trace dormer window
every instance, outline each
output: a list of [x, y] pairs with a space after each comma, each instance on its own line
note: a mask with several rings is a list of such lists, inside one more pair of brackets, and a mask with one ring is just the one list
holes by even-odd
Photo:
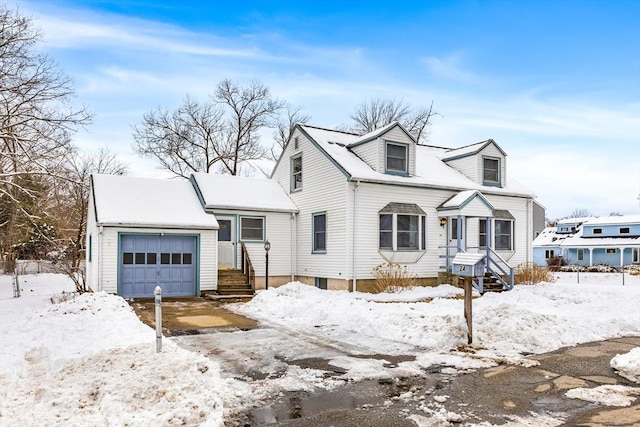
[[386, 156], [385, 169], [386, 173], [394, 174], [407, 175], [408, 173], [408, 145], [399, 143], [386, 142]]
[[500, 175], [501, 177], [500, 168], [500, 159], [491, 157], [483, 157], [483, 185], [490, 186], [501, 186]]

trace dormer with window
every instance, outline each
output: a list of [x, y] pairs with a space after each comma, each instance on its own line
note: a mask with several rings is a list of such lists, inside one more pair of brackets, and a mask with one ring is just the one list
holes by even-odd
[[373, 169], [383, 174], [405, 176], [415, 176], [416, 141], [399, 123], [395, 122], [382, 128], [361, 136], [356, 141], [349, 144], [348, 148], [359, 157]]
[[442, 160], [468, 178], [479, 184], [490, 187], [502, 187], [506, 186], [506, 153], [499, 147], [495, 141], [489, 140], [456, 149], [449, 150], [445, 155]]

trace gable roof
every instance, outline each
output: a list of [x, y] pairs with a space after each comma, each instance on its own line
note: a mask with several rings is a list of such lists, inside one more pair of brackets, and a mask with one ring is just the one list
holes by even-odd
[[481, 151], [489, 145], [492, 144], [500, 151], [503, 156], [506, 156], [506, 154], [496, 142], [492, 139], [488, 139], [488, 140], [477, 143], [454, 149], [448, 150], [442, 157], [442, 161], [448, 161], [461, 158], [470, 156], [475, 155]]
[[202, 205], [205, 209], [225, 209], [270, 212], [298, 212], [297, 207], [276, 180], [207, 173], [195, 173], [191, 175], [191, 180]]
[[142, 178], [128, 176], [95, 174], [91, 176], [91, 183], [97, 225], [126, 226], [133, 226], [208, 229], [218, 229], [216, 218], [203, 210], [190, 182], [185, 180], [178, 180]]
[[380, 128], [374, 130], [359, 137], [354, 141], [349, 144], [348, 147], [351, 148], [365, 143], [375, 139], [383, 135], [391, 130], [396, 127], [406, 134], [409, 139], [415, 143], [416, 143], [414, 136], [409, 133], [399, 122], [395, 121]]
[[[444, 162], [441, 158], [444, 149], [440, 147], [416, 145], [416, 174], [411, 176], [393, 175], [376, 171], [372, 168], [351, 150], [350, 146], [360, 140], [360, 136], [350, 133], [305, 125], [297, 124], [292, 135], [298, 130], [310, 140], [312, 144], [334, 164], [338, 170], [342, 172], [349, 181], [362, 181], [376, 183], [447, 189], [458, 191], [471, 189], [480, 190], [488, 194], [500, 194], [533, 197], [533, 192], [509, 177], [509, 185], [502, 187], [486, 187], [471, 180]], [[281, 156], [274, 169], [276, 170], [283, 156]]]
[[465, 190], [451, 197], [442, 203], [437, 209], [438, 213], [459, 214], [467, 216], [477, 216], [478, 213], [483, 213], [482, 216], [491, 217], [495, 211], [493, 206], [484, 196], [479, 190]]

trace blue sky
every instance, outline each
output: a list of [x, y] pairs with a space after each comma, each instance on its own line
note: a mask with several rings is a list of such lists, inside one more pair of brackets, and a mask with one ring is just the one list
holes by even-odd
[[369, 2], [326, 1], [318, 2], [108, 1], [59, 0], [6, 2], [35, 18], [45, 37], [43, 48], [76, 83], [77, 99], [96, 113], [94, 123], [73, 138], [87, 151], [107, 144], [138, 176], [161, 176], [151, 161], [138, 158], [131, 150], [132, 128], [146, 112], [157, 107], [177, 108], [187, 94], [204, 101], [221, 79], [229, 78], [243, 84], [258, 78], [278, 97], [302, 108], [316, 126], [332, 127], [349, 122], [349, 115], [362, 100], [377, 97], [393, 97], [422, 107], [431, 103], [442, 116], [433, 120], [430, 144], [457, 147], [492, 138], [508, 153], [508, 174], [536, 191], [550, 218], [563, 217], [576, 208], [585, 208], [597, 215], [619, 212], [627, 214], [640, 214], [640, 1], [429, 1]]

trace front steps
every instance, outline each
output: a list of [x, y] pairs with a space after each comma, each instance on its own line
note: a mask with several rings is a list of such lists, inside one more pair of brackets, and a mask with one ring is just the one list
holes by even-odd
[[225, 296], [252, 297], [254, 294], [254, 290], [251, 285], [247, 281], [247, 275], [240, 270], [228, 270], [218, 270], [218, 281], [217, 294]]

